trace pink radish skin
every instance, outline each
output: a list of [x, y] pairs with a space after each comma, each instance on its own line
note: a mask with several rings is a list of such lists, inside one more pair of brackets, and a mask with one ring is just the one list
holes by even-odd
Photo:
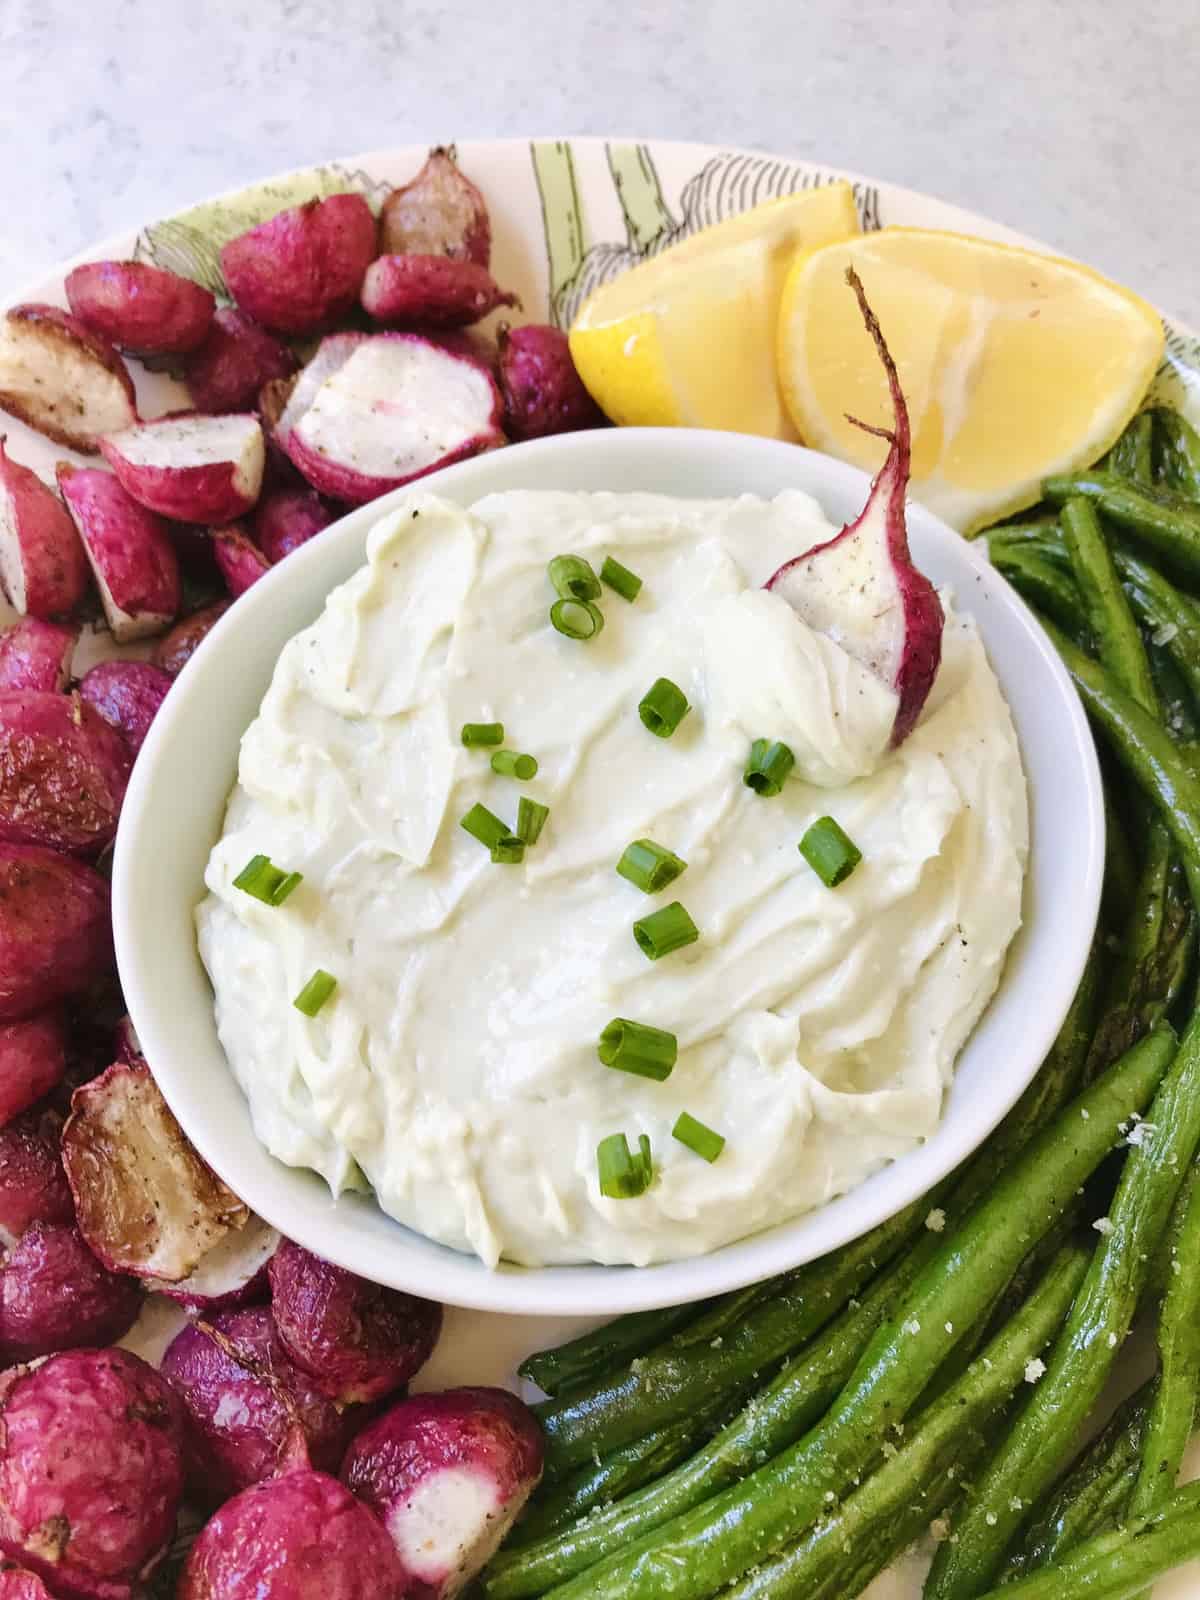
[[0, 1129], [0, 1240], [6, 1249], [12, 1249], [32, 1223], [74, 1224], [74, 1205], [61, 1158], [62, 1119], [50, 1110], [35, 1108]]
[[110, 1270], [177, 1283], [189, 1277], [203, 1258], [231, 1229], [244, 1226], [250, 1213], [194, 1151], [162, 1097], [144, 1061], [118, 1062], [73, 1093], [71, 1115], [63, 1132], [63, 1160], [74, 1199], [79, 1228], [91, 1249]]
[[262, 387], [270, 381], [285, 378], [296, 370], [297, 360], [288, 346], [233, 307], [217, 310], [206, 338], [185, 365], [184, 380], [197, 411], [215, 414], [252, 408]]
[[113, 1042], [116, 1060], [128, 1063], [140, 1063], [144, 1058], [140, 1042], [131, 1019], [127, 1014], [119, 1020], [115, 1029]]
[[0, 326], [0, 408], [60, 444], [83, 453], [97, 453], [100, 435], [130, 426], [137, 421], [135, 390], [129, 371], [111, 343], [68, 312], [52, 305], [32, 303], [10, 308]]
[[264, 438], [257, 418], [244, 413], [216, 417], [187, 414], [157, 419], [101, 438], [100, 449], [127, 493], [146, 508], [170, 519], [183, 522], [222, 523], [234, 520], [253, 506], [260, 492], [265, 460]]
[[210, 291], [172, 272], [142, 262], [109, 260], [88, 263], [72, 270], [65, 279], [65, 292], [72, 312], [90, 329], [124, 350], [146, 354], [191, 352], [204, 340], [213, 316], [216, 301]]
[[76, 627], [26, 617], [0, 636], [0, 692], [12, 690], [28, 690], [52, 693], [63, 693], [69, 680], [71, 663], [81, 630]]
[[242, 1229], [232, 1231], [201, 1259], [194, 1271], [177, 1285], [147, 1278], [146, 1287], [151, 1291], [165, 1294], [190, 1313], [210, 1317], [219, 1312], [230, 1311], [267, 1300], [270, 1294], [269, 1264], [280, 1243], [279, 1232], [253, 1214]]
[[52, 1600], [50, 1593], [37, 1575], [9, 1561], [2, 1561], [0, 1565], [0, 1600]]
[[[55, 1089], [65, 1076], [67, 1060], [67, 1034], [63, 1019], [57, 1011], [49, 1011], [15, 1022], [0, 1023], [0, 1151], [3, 1147], [4, 1130], [18, 1117]], [[6, 1225], [0, 1211], [0, 1233]], [[56, 1140], [54, 1160], [58, 1162]], [[4, 1159], [0, 1154], [0, 1169]]]
[[266, 556], [240, 527], [230, 526], [212, 530], [212, 541], [215, 560], [232, 598], [238, 598], [269, 570], [270, 564]]
[[28, 1017], [88, 987], [111, 969], [113, 956], [109, 886], [105, 879], [91, 868], [51, 850], [27, 846], [0, 844], [0, 1022]]
[[314, 1255], [285, 1238], [271, 1261], [270, 1276], [276, 1325], [290, 1357], [309, 1374], [322, 1393], [342, 1403], [379, 1400], [405, 1384], [430, 1357], [441, 1333], [442, 1306], [376, 1285]]
[[100, 852], [114, 838], [132, 761], [123, 738], [77, 696], [25, 691], [0, 692], [0, 839], [9, 843], [46, 846], [74, 854], [91, 855]]
[[356, 302], [366, 269], [377, 251], [377, 224], [365, 200], [357, 194], [340, 194], [287, 209], [228, 242], [221, 250], [221, 265], [229, 290], [241, 311], [265, 328], [287, 334], [305, 334], [320, 329], [350, 310]]
[[280, 490], [263, 497], [256, 508], [253, 524], [256, 541], [269, 563], [274, 565], [326, 528], [334, 519], [334, 513], [310, 490]]
[[55, 493], [31, 469], [11, 459], [5, 451], [5, 437], [0, 434], [0, 584], [18, 614], [45, 620], [73, 609], [86, 594], [88, 581], [87, 561], [72, 520]]
[[115, 1343], [126, 1334], [136, 1321], [142, 1302], [141, 1288], [133, 1279], [108, 1272], [88, 1248], [74, 1224], [35, 1221], [8, 1254], [0, 1271], [0, 1349], [6, 1362], [32, 1360], [62, 1350]]
[[542, 1476], [544, 1453], [542, 1433], [531, 1411], [510, 1392], [492, 1388], [462, 1388], [441, 1393], [416, 1396], [401, 1401], [364, 1430], [351, 1445], [342, 1468], [342, 1480], [382, 1520], [392, 1538], [414, 1600], [451, 1600], [481, 1570], [497, 1549]]
[[781, 567], [765, 586], [786, 600], [809, 627], [830, 637], [895, 691], [899, 702], [891, 737], [892, 748], [901, 743], [915, 726], [940, 666], [944, 613], [933, 584], [911, 563], [905, 517], [905, 501], [910, 469], [910, 430], [908, 414], [895, 366], [857, 274], [850, 268], [846, 272], [887, 374], [895, 418], [894, 431], [866, 428], [889, 440], [890, 449], [860, 516], [834, 537]]
[[0, 1377], [0, 1549], [40, 1576], [55, 1595], [70, 1600], [132, 1600], [163, 1557], [173, 1536], [183, 1485], [183, 1407], [167, 1383], [144, 1361], [122, 1349], [61, 1352], [34, 1369], [18, 1367]]
[[287, 1471], [310, 1467], [336, 1473], [357, 1420], [352, 1410], [344, 1411], [322, 1395], [286, 1355], [266, 1306], [220, 1313], [183, 1329], [170, 1344], [161, 1363], [162, 1373], [179, 1395], [189, 1415], [189, 1477], [202, 1500], [221, 1502], [253, 1484]]
[[147, 662], [108, 661], [91, 668], [79, 683], [79, 696], [121, 734], [132, 754], [137, 754], [174, 680], [162, 668]]
[[321, 493], [359, 505], [436, 469], [505, 443], [500, 426], [502, 401], [492, 374], [482, 361], [436, 340], [410, 332], [369, 335], [335, 335], [323, 342], [312, 362], [302, 371], [279, 421], [276, 437], [308, 482]]
[[504, 399], [504, 430], [513, 440], [524, 440], [604, 425], [606, 419], [584, 386], [571, 357], [566, 334], [551, 325], [531, 324], [512, 329], [501, 328], [499, 339], [499, 380]]
[[231, 604], [230, 600], [221, 600], [208, 607], [194, 613], [180, 622], [156, 643], [153, 660], [173, 678], [175, 678]]
[[362, 306], [372, 318], [385, 324], [420, 324], [435, 327], [459, 327], [475, 323], [499, 307], [517, 305], [516, 295], [502, 291], [485, 268], [466, 260], [455, 261], [443, 255], [417, 254], [392, 254], [378, 257], [366, 270], [361, 293]]
[[300, 1470], [259, 1483], [227, 1502], [204, 1527], [191, 1549], [177, 1591], [177, 1600], [406, 1600], [406, 1584], [387, 1533], [376, 1519], [336, 1479], [319, 1472]]
[[490, 260], [491, 232], [489, 213], [480, 190], [462, 174], [450, 153], [441, 147], [433, 149], [423, 167], [410, 183], [394, 191], [384, 203], [381, 214], [381, 250], [385, 253], [438, 255], [488, 268]]
[[117, 643], [129, 643], [162, 632], [176, 616], [181, 602], [181, 580], [178, 560], [164, 521], [132, 498], [113, 474], [98, 468], [79, 469], [60, 461], [58, 468], [59, 486], [94, 574], [108, 625]]

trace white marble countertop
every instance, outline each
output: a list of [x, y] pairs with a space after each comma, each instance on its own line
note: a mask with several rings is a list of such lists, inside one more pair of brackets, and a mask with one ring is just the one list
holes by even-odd
[[961, 0], [824, 0], [789, 5], [773, 0], [465, 0], [172, 0], [137, 7], [124, 0], [0, 0], [0, 295], [10, 296], [41, 270], [93, 241], [242, 182], [338, 154], [409, 142], [539, 133], [630, 133], [753, 146], [820, 160], [916, 187], [994, 216], [1127, 281], [1180, 318], [1200, 324], [1200, 212], [1188, 174], [1200, 131], [1191, 7], [1176, 0], [1147, 0], [1136, 11], [1090, 0], [1010, 0], [994, 7]]

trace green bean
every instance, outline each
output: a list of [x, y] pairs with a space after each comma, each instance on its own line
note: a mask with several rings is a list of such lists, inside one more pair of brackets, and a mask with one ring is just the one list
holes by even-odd
[[1113, 473], [1094, 471], [1075, 475], [1050, 478], [1043, 484], [1047, 497], [1059, 505], [1073, 497], [1084, 497], [1135, 537], [1157, 551], [1174, 568], [1192, 582], [1200, 578], [1200, 507], [1164, 491], [1139, 488]]
[[1200, 1015], [1189, 1028], [1151, 1106], [1148, 1122], [1129, 1149], [1097, 1252], [1046, 1371], [982, 1474], [956, 1527], [956, 1540], [940, 1547], [925, 1590], [926, 1600], [967, 1600], [985, 1590], [1001, 1568], [1006, 1549], [1028, 1516], [1028, 1506], [1042, 1495], [1069, 1455], [1075, 1436], [1102, 1389], [1131, 1324], [1148, 1277], [1150, 1251], [1170, 1217], [1183, 1177], [1200, 1141]]
[[1104, 469], [1120, 475], [1140, 484], [1150, 484], [1152, 480], [1152, 453], [1153, 417], [1150, 411], [1142, 411], [1132, 419], [1109, 453], [1103, 464]]
[[1151, 637], [1147, 646], [1163, 711], [1162, 719], [1176, 744], [1195, 738], [1200, 729], [1196, 716], [1197, 704], [1173, 658], [1164, 647], [1156, 645]]
[[1106, 837], [1105, 873], [1103, 915], [1107, 922], [1123, 921], [1131, 908], [1139, 876], [1126, 828], [1114, 802], [1112, 784], [1106, 780], [1104, 786]]
[[1118, 576], [1117, 569], [1093, 506], [1083, 498], [1071, 498], [1064, 503], [1061, 518], [1064, 540], [1101, 661], [1118, 685], [1148, 711], [1158, 713], [1157, 696], [1140, 630]]
[[1168, 489], [1191, 501], [1200, 502], [1200, 436], [1189, 422], [1176, 410], [1164, 407], [1158, 409], [1155, 414], [1158, 451], [1157, 475]]
[[1150, 635], [1168, 651], [1186, 682], [1194, 701], [1200, 701], [1200, 609], [1151, 565], [1128, 551], [1118, 548], [1113, 554], [1126, 591], [1140, 621]]
[[993, 565], [1032, 606], [1049, 614], [1075, 638], [1087, 637], [1086, 612], [1078, 586], [1070, 573], [1061, 571], [1031, 544], [994, 544], [989, 553]]
[[1116, 1530], [1095, 1536], [1079, 1545], [1063, 1559], [1015, 1582], [980, 1594], [980, 1600], [1129, 1600], [1162, 1574], [1200, 1555], [1200, 1482], [1178, 1490], [1155, 1513], [1131, 1519]]
[[1010, 520], [997, 523], [968, 535], [968, 538], [986, 538], [990, 541], [994, 538], [1039, 538], [1054, 531], [1057, 525], [1057, 511], [1049, 508], [1031, 507], [1017, 514]]
[[[799, 1541], [770, 1558], [723, 1595], [722, 1600], [783, 1600], [787, 1596], [822, 1594], [835, 1580], [844, 1586], [827, 1591], [834, 1596], [859, 1592], [844, 1585], [848, 1551], [859, 1555], [864, 1544], [872, 1546], [870, 1578], [927, 1525], [940, 1506], [931, 1505], [927, 1490], [946, 1477], [946, 1469], [957, 1466], [960, 1474], [987, 1451], [987, 1425], [1023, 1381], [1028, 1363], [1039, 1357], [1065, 1317], [1087, 1267], [1088, 1253], [1076, 1245], [1060, 1249], [1037, 1288], [956, 1383], [904, 1432], [902, 1446], [891, 1449], [883, 1464], [851, 1495]], [[916, 1499], [921, 1519], [911, 1532], [904, 1521]]]
[[1146, 855], [1120, 936], [1118, 955], [1106, 989], [1107, 1001], [1089, 1048], [1087, 1075], [1092, 1076], [1125, 1051], [1165, 1014], [1167, 975], [1171, 969], [1165, 965], [1177, 939], [1187, 930], [1167, 921], [1168, 893], [1174, 851], [1170, 837], [1158, 816], [1152, 817], [1148, 833]]
[[560, 1346], [537, 1352], [526, 1359], [519, 1368], [520, 1375], [537, 1384], [549, 1396], [559, 1396], [593, 1381], [654, 1346], [685, 1323], [703, 1313], [705, 1303], [626, 1315]]
[[552, 1591], [558, 1600], [703, 1600], [806, 1530], [821, 1512], [827, 1493], [839, 1494], [909, 1412], [939, 1366], [1033, 1246], [1052, 1227], [1111, 1148], [1116, 1124], [1144, 1107], [1175, 1049], [1174, 1034], [1163, 1028], [1147, 1038], [1054, 1118], [989, 1189], [965, 1221], [939, 1238], [939, 1246], [896, 1316], [877, 1331], [831, 1409], [809, 1433], [749, 1476]]

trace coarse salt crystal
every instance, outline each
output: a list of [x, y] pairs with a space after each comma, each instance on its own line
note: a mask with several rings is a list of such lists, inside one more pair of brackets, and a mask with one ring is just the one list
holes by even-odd
[[925, 1219], [925, 1226], [929, 1231], [940, 1233], [944, 1231], [946, 1223], [946, 1212], [941, 1208], [932, 1208]]
[[921, 1325], [919, 1321], [914, 1318], [905, 1324], [905, 1331], [912, 1335], [920, 1334], [921, 1329]]
[[1155, 645], [1160, 646], [1170, 643], [1178, 634], [1178, 626], [1174, 623], [1163, 623], [1152, 635], [1152, 641]]
[[1039, 1358], [1033, 1358], [1027, 1364], [1024, 1371], [1025, 1382], [1035, 1384], [1046, 1371], [1045, 1363]]
[[1108, 1217], [1103, 1217], [1095, 1220], [1092, 1225], [1094, 1230], [1104, 1236], [1112, 1235], [1113, 1230], [1113, 1225]]
[[987, 1512], [985, 1518], [986, 1524], [990, 1527], [996, 1526], [998, 1520], [996, 1514], [992, 1512]]

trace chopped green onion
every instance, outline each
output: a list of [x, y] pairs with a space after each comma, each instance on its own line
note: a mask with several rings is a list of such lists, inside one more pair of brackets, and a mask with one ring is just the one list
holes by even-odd
[[235, 887], [268, 905], [279, 906], [286, 900], [303, 879], [303, 875], [297, 872], [286, 873], [272, 863], [268, 856], [260, 854], [252, 858], [233, 881]]
[[468, 748], [475, 747], [497, 746], [502, 744], [504, 739], [504, 727], [503, 723], [467, 723], [462, 726], [461, 735], [462, 744]]
[[672, 1137], [709, 1163], [715, 1162], [722, 1152], [726, 1143], [726, 1139], [685, 1111], [680, 1114], [672, 1130]]
[[597, 1149], [597, 1160], [601, 1195], [615, 1199], [639, 1197], [649, 1188], [653, 1175], [652, 1157], [649, 1139], [646, 1135], [639, 1136], [639, 1150], [637, 1155], [631, 1153], [626, 1135], [619, 1133], [607, 1137], [601, 1141]]
[[851, 874], [862, 859], [861, 852], [832, 817], [824, 816], [813, 823], [807, 831], [798, 846], [801, 853], [826, 886], [832, 888], [840, 884]]
[[647, 894], [657, 893], [679, 877], [686, 869], [687, 863], [670, 851], [648, 839], [639, 839], [627, 846], [616, 866], [616, 872]]
[[536, 844], [549, 816], [549, 807], [523, 796], [519, 802], [516, 830], [517, 837], [527, 845], [531, 846]]
[[650, 960], [656, 960], [678, 949], [688, 946], [699, 939], [699, 932], [690, 916], [680, 902], [672, 903], [635, 922], [633, 926], [634, 937], [639, 947]]
[[658, 678], [639, 703], [638, 710], [644, 726], [657, 737], [667, 739], [674, 733], [690, 708], [686, 697], [676, 684], [666, 678]]
[[555, 629], [567, 637], [576, 640], [588, 640], [600, 632], [604, 625], [603, 616], [598, 607], [590, 602], [565, 597], [555, 601], [550, 610], [550, 620]]
[[633, 602], [637, 597], [643, 585], [643, 580], [637, 575], [610, 556], [606, 556], [602, 564], [600, 575], [601, 580], [628, 602]]
[[589, 562], [575, 555], [559, 555], [548, 563], [548, 574], [556, 593], [563, 598], [586, 602], [596, 600], [601, 594], [601, 584]]
[[498, 864], [519, 864], [524, 860], [525, 842], [516, 836], [508, 836], [492, 848], [490, 853], [492, 862]]
[[744, 784], [764, 798], [778, 796], [796, 763], [791, 748], [782, 742], [756, 739], [752, 745], [749, 761], [744, 774]]
[[614, 1069], [661, 1082], [669, 1077], [676, 1063], [678, 1052], [677, 1038], [674, 1034], [648, 1025], [618, 1018], [613, 1020], [603, 1029], [598, 1042], [598, 1055], [603, 1064]]
[[294, 1007], [308, 1017], [315, 1017], [333, 993], [337, 986], [337, 980], [330, 973], [318, 968], [293, 1001]]
[[524, 781], [532, 779], [538, 771], [538, 762], [532, 755], [505, 750], [494, 752], [491, 758], [491, 768], [497, 775], [512, 777]]
[[518, 845], [523, 845], [523, 841], [513, 834], [506, 824], [480, 803], [475, 803], [460, 821], [460, 826], [486, 847], [493, 852], [493, 859], [520, 859], [507, 856], [498, 858], [495, 853], [502, 846], [509, 848]]

